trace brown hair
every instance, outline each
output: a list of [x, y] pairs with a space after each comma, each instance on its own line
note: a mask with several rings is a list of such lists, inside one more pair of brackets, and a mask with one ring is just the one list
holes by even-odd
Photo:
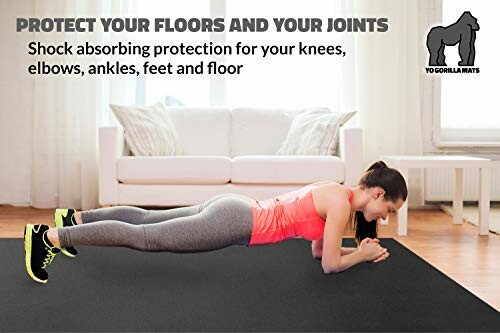
[[[384, 199], [396, 202], [400, 198], [405, 202], [407, 198], [407, 186], [403, 176], [396, 169], [390, 168], [383, 161], [379, 160], [371, 165], [362, 176], [358, 184], [362, 188], [366, 188], [381, 187], [385, 192]], [[373, 238], [377, 238], [377, 220], [368, 222], [361, 211], [356, 211], [352, 220], [354, 225], [353, 228], [355, 231], [355, 240], [358, 246], [365, 237]]]

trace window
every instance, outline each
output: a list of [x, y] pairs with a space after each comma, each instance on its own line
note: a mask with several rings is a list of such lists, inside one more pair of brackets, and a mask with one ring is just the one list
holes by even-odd
[[[137, 103], [150, 104], [160, 101], [165, 102], [165, 99], [176, 100], [186, 105], [197, 106], [205, 106], [210, 104], [209, 75], [163, 75], [157, 74], [138, 77], [138, 93]], [[162, 1], [156, 0], [152, 1], [135, 1], [134, 17], [148, 17], [152, 23], [154, 18], [187, 18], [194, 17], [199, 18], [210, 17], [210, 1]], [[132, 41], [136, 44], [163, 45], [168, 45], [184, 43], [199, 44], [210, 41], [210, 33], [198, 32], [155, 32], [152, 28], [149, 33], [133, 33]], [[175, 65], [180, 64], [196, 65], [201, 61], [207, 61], [200, 56], [162, 56], [155, 58], [151, 57], [147, 59], [151, 64], [160, 65], [166, 65], [170, 62]]]
[[[302, 56], [277, 56], [264, 59], [259, 56], [241, 56], [231, 55], [208, 58], [207, 61], [215, 61], [225, 64], [243, 64], [242, 74], [209, 76], [208, 74], [188, 76], [151, 75], [138, 78], [138, 98], [136, 102], [149, 104], [159, 100], [164, 101], [166, 96], [171, 96], [183, 103], [192, 106], [215, 106], [292, 107], [304, 107], [325, 106], [337, 110], [342, 98], [343, 90], [340, 82], [344, 58], [334, 55]], [[305, 2], [295, 2], [284, 0], [269, 1], [257, 0], [250, 2], [217, 0], [192, 2], [178, 0], [171, 1], [137, 1], [134, 16], [151, 18], [156, 17], [225, 17], [226, 31], [222, 36], [208, 33], [137, 33], [133, 37], [137, 43], [160, 44], [171, 44], [183, 41], [190, 44], [210, 42], [234, 46], [239, 41], [248, 45], [297, 45], [300, 41], [309, 45], [343, 45], [341, 38], [342, 34], [334, 34], [326, 32], [276, 33], [272, 21], [272, 17], [313, 17], [326, 18], [337, 12], [335, 1], [320, 1], [313, 6]], [[263, 17], [263, 7], [270, 24], [269, 30], [263, 33], [227, 32], [231, 17], [244, 18]], [[177, 60], [186, 63], [187, 59], [160, 57], [150, 61], [159, 64]], [[200, 56], [193, 56], [193, 62], [203, 60]]]
[[[487, 145], [495, 142], [500, 144], [500, 108], [498, 82], [500, 75], [500, 64], [498, 60], [500, 48], [497, 42], [498, 23], [496, 15], [500, 9], [500, 3], [492, 1], [443, 0], [442, 25], [447, 26], [453, 23], [461, 16], [464, 11], [470, 11], [473, 16], [477, 18], [480, 29], [477, 33], [475, 42], [476, 54], [474, 66], [480, 68], [480, 74], [441, 74], [440, 119], [440, 136], [442, 142], [483, 142]], [[457, 67], [460, 60], [457, 46], [445, 46], [446, 64], [450, 67]]]
[[[336, 110], [343, 91], [338, 86], [343, 58], [335, 55], [292, 55], [274, 56], [263, 58], [260, 51], [258, 56], [226, 56], [227, 63], [243, 64], [242, 75], [226, 77], [226, 102], [228, 106], [283, 107], [304, 107], [325, 106]], [[318, 1], [312, 7], [310, 3], [281, 0], [275, 1], [254, 0], [256, 1], [226, 1], [226, 23], [233, 18], [245, 18], [265, 17], [269, 22], [269, 28], [265, 33], [226, 32], [226, 44], [234, 45], [238, 42], [249, 45], [295, 45], [294, 53], [297, 53], [297, 45], [301, 42], [307, 45], [340, 45], [339, 34], [333, 35], [327, 32], [276, 32], [272, 18], [295, 18], [316, 17], [324, 19], [331, 13], [335, 13], [334, 2]]]

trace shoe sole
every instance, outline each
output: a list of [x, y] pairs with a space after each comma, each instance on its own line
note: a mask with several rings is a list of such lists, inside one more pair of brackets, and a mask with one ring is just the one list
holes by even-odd
[[[64, 227], [63, 220], [63, 212], [65, 211], [67, 216], [67, 209], [56, 209], [54, 215], [54, 221], [56, 228], [60, 228]], [[62, 249], [61, 247], [61, 252], [70, 257], [75, 257], [75, 255], [74, 255], [69, 252], [63, 247]]]
[[31, 244], [33, 225], [31, 224], [27, 224], [26, 227], [26, 233], [24, 241], [25, 257], [25, 263], [27, 272], [30, 277], [34, 280], [38, 282], [45, 283], [49, 280], [42, 280], [36, 277], [32, 271], [31, 268], [31, 260], [32, 242]]
[[63, 223], [63, 211], [66, 211], [66, 215], [67, 213], [67, 209], [56, 209], [54, 215], [54, 220], [56, 228], [59, 228], [64, 226]]

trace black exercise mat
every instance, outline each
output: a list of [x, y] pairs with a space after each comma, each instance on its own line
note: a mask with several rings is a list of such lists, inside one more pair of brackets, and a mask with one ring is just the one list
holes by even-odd
[[[142, 252], [126, 248], [83, 246], [78, 247], [79, 255], [73, 259], [59, 253], [48, 268], [49, 280], [47, 284], [34, 283], [25, 271], [22, 239], [1, 239], [0, 331], [350, 331], [500, 331], [500, 313], [391, 238], [382, 238], [380, 243], [392, 253], [388, 260], [378, 263], [362, 263], [338, 274], [323, 274], [320, 261], [311, 257], [310, 242], [300, 239], [290, 239], [277, 244], [253, 247], [232, 246], [218, 251], [186, 254], [163, 252]], [[353, 239], [343, 239], [343, 246], [355, 246]]]

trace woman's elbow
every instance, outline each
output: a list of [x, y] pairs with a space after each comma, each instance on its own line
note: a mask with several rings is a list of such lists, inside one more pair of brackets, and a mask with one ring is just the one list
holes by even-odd
[[337, 269], [330, 268], [328, 269], [323, 268], [324, 274], [338, 273], [341, 272]]
[[336, 273], [340, 271], [336, 267], [329, 264], [326, 264], [324, 260], [322, 263], [322, 267], [325, 274]]

